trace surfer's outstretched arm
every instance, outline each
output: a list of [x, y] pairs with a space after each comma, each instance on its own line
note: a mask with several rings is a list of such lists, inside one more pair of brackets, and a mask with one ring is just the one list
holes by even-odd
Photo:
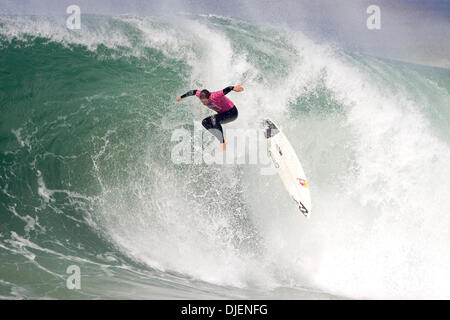
[[239, 85], [235, 86], [229, 86], [223, 89], [222, 91], [224, 95], [228, 94], [230, 91], [234, 91], [239, 92], [243, 90], [243, 88]]
[[197, 91], [197, 89], [193, 89], [195, 90], [191, 90], [189, 91], [177, 98], [177, 101], [181, 101], [181, 99], [182, 99], [189, 96], [195, 95]]
[[228, 94], [228, 93], [234, 89], [234, 86], [229, 86], [227, 87], [222, 90], [224, 95]]

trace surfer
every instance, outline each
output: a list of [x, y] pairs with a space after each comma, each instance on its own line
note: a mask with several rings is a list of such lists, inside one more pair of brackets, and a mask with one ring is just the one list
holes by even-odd
[[235, 86], [229, 86], [220, 91], [210, 92], [206, 89], [200, 90], [191, 90], [177, 98], [177, 101], [181, 101], [183, 98], [194, 95], [198, 97], [205, 106], [217, 112], [217, 114], [207, 117], [202, 120], [202, 125], [220, 141], [220, 145], [217, 151], [221, 151], [226, 149], [226, 140], [224, 139], [222, 125], [234, 121], [238, 116], [238, 110], [232, 101], [224, 96], [231, 91], [241, 92], [244, 88], [239, 85]]

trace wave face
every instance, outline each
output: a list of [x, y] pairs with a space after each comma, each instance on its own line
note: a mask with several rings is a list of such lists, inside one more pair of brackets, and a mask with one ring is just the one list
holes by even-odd
[[[450, 265], [450, 201], [447, 193], [450, 188], [449, 71], [378, 59], [319, 45], [298, 32], [269, 28], [219, 16], [180, 16], [175, 19], [129, 16], [91, 16], [84, 16], [81, 31], [66, 30], [64, 17], [0, 17], [0, 54], [0, 297], [5, 298], [206, 298], [450, 298], [448, 272]], [[192, 132], [195, 122], [210, 114], [194, 97], [177, 104], [174, 98], [195, 87], [216, 90], [239, 83], [246, 87], [243, 93], [229, 93], [239, 109], [239, 118], [227, 128], [256, 128], [255, 120], [269, 116], [279, 123], [297, 151], [309, 180], [314, 213], [308, 221], [298, 213], [277, 176], [263, 176], [258, 165], [182, 165], [171, 162], [172, 134], [178, 127]], [[81, 290], [66, 289], [67, 268], [72, 265], [80, 266]]]

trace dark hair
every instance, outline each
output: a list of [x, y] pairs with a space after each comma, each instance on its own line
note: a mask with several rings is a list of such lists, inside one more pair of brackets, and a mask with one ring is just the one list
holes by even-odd
[[210, 95], [210, 93], [207, 89], [203, 89], [200, 94], [200, 99], [209, 99]]

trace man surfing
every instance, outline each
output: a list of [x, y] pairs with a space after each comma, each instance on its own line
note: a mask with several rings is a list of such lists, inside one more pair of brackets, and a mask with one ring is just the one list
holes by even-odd
[[214, 92], [210, 92], [205, 89], [201, 90], [191, 90], [177, 98], [177, 101], [181, 101], [183, 98], [194, 95], [198, 97], [205, 106], [217, 112], [218, 113], [202, 120], [202, 125], [220, 141], [220, 145], [217, 151], [221, 151], [226, 149], [226, 141], [223, 135], [223, 130], [221, 125], [235, 120], [238, 116], [238, 110], [232, 101], [225, 96], [227, 94], [231, 91], [241, 92], [244, 89], [239, 85], [226, 87], [222, 90]]

